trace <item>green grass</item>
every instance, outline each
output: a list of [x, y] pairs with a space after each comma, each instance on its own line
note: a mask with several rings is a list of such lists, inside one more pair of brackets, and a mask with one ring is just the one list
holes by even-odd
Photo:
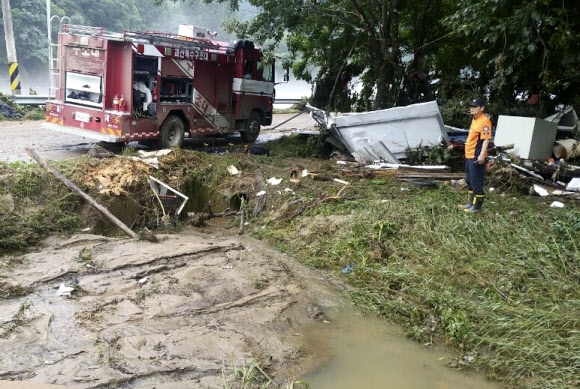
[[4, 200], [4, 207], [0, 211], [0, 252], [7, 252], [25, 249], [38, 244], [47, 234], [72, 231], [80, 226], [82, 221], [78, 211], [81, 204], [80, 197], [45, 170], [34, 164], [15, 163], [10, 165], [4, 164], [0, 165], [0, 173], [4, 174], [0, 184], [0, 194]]
[[[234, 362], [232, 369], [228, 369], [222, 364], [222, 387], [225, 389], [264, 389], [268, 388], [273, 389], [308, 389], [310, 386], [306, 382], [299, 380], [281, 384], [274, 381], [262, 367], [258, 361], [254, 360], [248, 364], [243, 366], [239, 366]], [[228, 374], [228, 370], [232, 371]]]
[[[464, 200], [464, 195], [444, 185], [440, 189], [400, 191], [402, 184], [394, 180], [357, 182], [366, 198], [324, 203], [285, 223], [271, 225], [268, 230], [256, 229], [253, 234], [274, 243], [309, 265], [336, 273], [353, 287], [350, 297], [365, 311], [403, 325], [409, 337], [423, 343], [444, 343], [466, 355], [476, 355], [471, 365], [492, 378], [525, 388], [566, 388], [580, 385], [580, 220], [580, 208], [570, 201], [564, 209], [549, 209], [549, 203], [538, 198], [488, 194], [482, 214], [467, 215], [456, 207]], [[353, 264], [353, 271], [344, 274], [340, 271], [348, 264]], [[308, 235], [298, 235], [306, 226], [310, 229]]]

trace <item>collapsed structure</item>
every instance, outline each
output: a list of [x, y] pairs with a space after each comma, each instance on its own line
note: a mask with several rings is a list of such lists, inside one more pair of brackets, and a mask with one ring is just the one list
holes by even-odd
[[378, 160], [398, 164], [400, 159], [405, 158], [407, 149], [423, 146], [438, 147], [443, 142], [448, 143], [448, 138], [438, 106], [435, 101], [406, 106], [360, 113], [348, 113], [337, 115], [330, 115], [312, 106], [306, 106], [314, 119], [328, 130], [332, 136], [338, 140], [341, 144], [334, 143], [332, 138], [326, 140], [341, 148], [345, 147], [354, 157], [358, 162], [371, 163]]

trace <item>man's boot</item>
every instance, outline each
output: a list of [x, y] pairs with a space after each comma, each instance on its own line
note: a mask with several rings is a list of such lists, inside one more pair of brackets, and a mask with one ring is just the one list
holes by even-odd
[[473, 191], [468, 191], [468, 199], [467, 203], [459, 206], [461, 208], [465, 210], [470, 208], [473, 206], [474, 200], [474, 195]]
[[465, 212], [472, 213], [476, 213], [481, 211], [481, 209], [485, 196], [486, 195], [475, 195], [474, 201], [472, 206], [468, 209], [464, 209]]

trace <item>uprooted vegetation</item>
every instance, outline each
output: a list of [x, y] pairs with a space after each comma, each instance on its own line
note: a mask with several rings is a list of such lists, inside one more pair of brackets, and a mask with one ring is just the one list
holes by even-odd
[[[159, 170], [124, 156], [100, 160], [88, 158], [55, 164], [59, 170], [106, 207], [120, 200], [137, 206], [133, 218], [125, 222], [135, 230], [159, 228], [159, 207], [152, 198], [146, 176], [150, 174], [185, 193], [192, 193], [192, 189], [207, 188], [218, 199], [244, 193], [248, 202], [241, 210], [250, 224], [247, 229], [254, 236], [271, 243], [310, 266], [331, 272], [343, 280], [352, 299], [365, 311], [403, 325], [409, 337], [425, 344], [445, 344], [461, 353], [453, 365], [477, 369], [491, 378], [524, 388], [570, 388], [580, 386], [580, 340], [578, 336], [580, 304], [580, 210], [576, 200], [562, 200], [566, 206], [562, 209], [549, 208], [550, 199], [527, 196], [529, 182], [507, 166], [494, 166], [488, 175], [488, 186], [496, 189], [488, 193], [482, 214], [467, 215], [456, 206], [464, 201], [465, 192], [441, 182], [435, 189], [417, 188], [393, 178], [373, 178], [362, 173], [345, 178], [333, 161], [308, 158], [316, 154], [317, 144], [295, 136], [271, 144], [272, 157], [237, 154], [213, 155], [179, 149], [160, 159]], [[97, 215], [63, 184], [35, 165], [3, 165], [0, 169], [0, 198], [1, 204], [0, 247], [3, 251], [30, 248], [48, 234], [76, 232]], [[337, 182], [312, 180], [307, 177], [290, 182], [290, 173], [297, 168], [350, 181], [347, 187]], [[184, 217], [162, 227], [177, 231], [189, 219]], [[279, 186], [270, 186], [264, 182], [269, 177], [284, 178]], [[238, 228], [241, 215], [238, 211], [229, 226]], [[234, 165], [241, 173], [235, 176], [228, 173], [228, 165]], [[262, 189], [267, 190], [264, 198], [255, 195]]]

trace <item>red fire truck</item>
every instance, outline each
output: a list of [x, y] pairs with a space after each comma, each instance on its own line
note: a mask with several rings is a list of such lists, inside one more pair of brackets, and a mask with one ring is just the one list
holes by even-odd
[[244, 142], [255, 142], [262, 126], [271, 125], [274, 95], [275, 68], [273, 62], [265, 62], [261, 49], [248, 40], [236, 40], [228, 43], [212, 40], [214, 34], [200, 28], [187, 25], [180, 26], [177, 34], [153, 32], [135, 32], [111, 33], [99, 28], [64, 24], [58, 36], [58, 52], [54, 68], [55, 82], [54, 99], [47, 100], [45, 128], [79, 135], [101, 141], [114, 143], [136, 141], [156, 143], [159, 148], [180, 147], [184, 138], [228, 134], [239, 131]]

